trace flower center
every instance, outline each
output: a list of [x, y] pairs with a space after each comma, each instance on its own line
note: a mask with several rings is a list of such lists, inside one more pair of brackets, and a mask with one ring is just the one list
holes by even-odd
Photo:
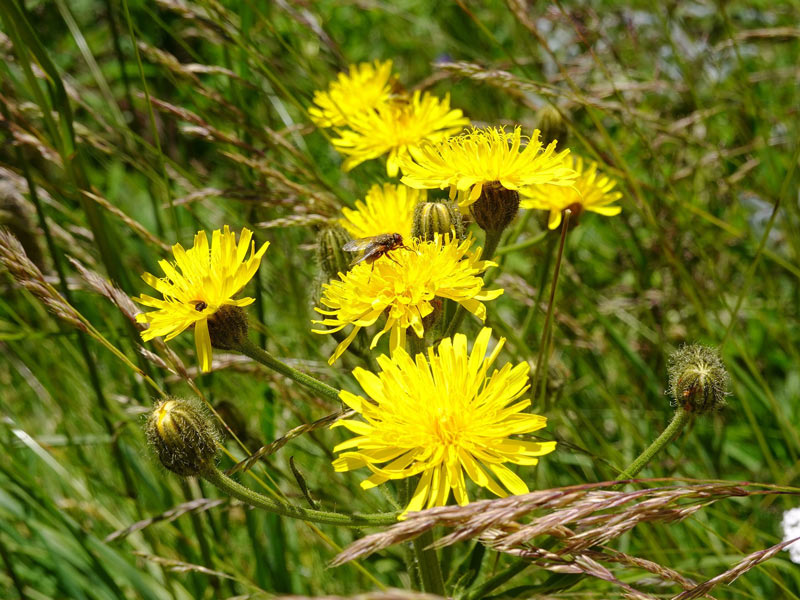
[[433, 436], [443, 445], [448, 446], [455, 446], [460, 445], [463, 429], [463, 423], [461, 418], [457, 414], [441, 411], [438, 415], [434, 417], [432, 432]]

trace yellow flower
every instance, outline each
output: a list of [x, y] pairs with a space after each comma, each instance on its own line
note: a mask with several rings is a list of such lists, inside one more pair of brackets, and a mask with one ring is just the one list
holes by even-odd
[[[193, 325], [198, 359], [204, 372], [211, 369], [212, 348], [207, 321], [222, 307], [228, 305], [242, 307], [254, 302], [253, 298], [232, 299], [255, 274], [269, 245], [268, 241], [256, 252], [251, 230], [243, 229], [237, 246], [235, 234], [226, 225], [222, 231], [218, 230], [213, 231], [210, 249], [205, 231], [200, 231], [195, 235], [193, 247], [186, 251], [179, 243], [172, 247], [175, 263], [163, 259], [158, 263], [165, 275], [162, 279], [145, 272], [141, 279], [162, 294], [163, 300], [146, 295], [134, 299], [139, 303], [158, 310], [137, 314], [137, 322], [150, 324], [140, 335], [146, 341], [162, 335], [168, 341]], [[249, 247], [251, 256], [245, 258]]]
[[372, 349], [384, 333], [390, 332], [390, 352], [405, 346], [406, 331], [410, 326], [420, 339], [424, 334], [423, 319], [434, 311], [435, 304], [446, 298], [456, 301], [483, 321], [487, 312], [482, 302], [491, 300], [502, 294], [503, 289], [483, 290], [483, 280], [479, 275], [496, 263], [479, 259], [481, 249], [470, 250], [472, 239], [468, 238], [462, 242], [437, 235], [432, 242], [409, 240], [407, 249], [398, 249], [370, 264], [362, 262], [338, 279], [323, 285], [323, 296], [320, 303], [328, 308], [315, 308], [327, 318], [312, 322], [332, 328], [313, 331], [320, 334], [337, 332], [348, 326], [354, 327], [345, 340], [340, 343], [328, 363], [333, 364], [347, 348], [361, 329], [372, 325], [385, 314], [386, 326], [372, 338]]
[[470, 122], [459, 109], [450, 109], [449, 95], [442, 99], [415, 91], [412, 97], [379, 105], [372, 110], [353, 115], [347, 124], [351, 128], [337, 131], [340, 137], [333, 140], [334, 146], [342, 153], [349, 156], [343, 165], [346, 172], [365, 161], [376, 158], [388, 153], [387, 172], [392, 178], [398, 174], [398, 159], [407, 154], [410, 149], [426, 141], [438, 141], [458, 131]]
[[373, 474], [361, 483], [362, 488], [369, 489], [385, 482], [421, 474], [417, 487], [401, 518], [408, 512], [447, 504], [451, 489], [457, 503], [465, 506], [469, 501], [464, 475], [480, 486], [501, 497], [511, 494], [523, 494], [529, 491], [526, 482], [503, 464], [536, 465], [539, 457], [552, 452], [557, 442], [531, 442], [510, 437], [545, 428], [546, 417], [523, 412], [530, 404], [529, 399], [519, 400], [528, 389], [529, 364], [506, 365], [489, 373], [489, 369], [499, 354], [504, 338], [486, 358], [491, 329], [483, 328], [469, 354], [465, 335], [443, 339], [437, 350], [429, 349], [427, 356], [419, 354], [413, 359], [401, 348], [392, 357], [382, 356], [377, 359], [382, 371], [376, 374], [357, 367], [353, 373], [369, 399], [345, 391], [339, 392], [342, 401], [362, 416], [364, 420], [342, 420], [333, 425], [345, 427], [358, 436], [335, 446], [334, 452], [343, 452], [332, 464], [338, 472], [367, 467]]
[[313, 102], [318, 106], [309, 108], [309, 113], [313, 121], [320, 127], [330, 127], [346, 125], [353, 115], [366, 112], [389, 100], [391, 91], [390, 80], [393, 61], [388, 60], [384, 62], [364, 63], [350, 66], [349, 73], [339, 73], [336, 81], [331, 82], [327, 91], [315, 91]]
[[548, 185], [521, 191], [523, 196], [520, 206], [524, 208], [544, 209], [550, 211], [548, 226], [551, 230], [557, 228], [561, 222], [562, 212], [569, 207], [574, 213], [586, 210], [608, 216], [613, 216], [619, 214], [623, 208], [612, 204], [623, 196], [619, 191], [612, 191], [617, 182], [598, 172], [596, 162], [590, 161], [587, 167], [581, 157], [572, 157], [573, 165], [579, 177], [574, 182], [574, 187], [559, 187]]
[[480, 197], [483, 186], [495, 182], [509, 190], [519, 190], [524, 187], [546, 184], [557, 186], [570, 186], [576, 174], [566, 161], [569, 151], [556, 152], [556, 140], [544, 148], [539, 140], [540, 131], [536, 130], [524, 146], [520, 127], [515, 127], [511, 135], [500, 127], [489, 127], [482, 129], [474, 129], [436, 143], [424, 144], [411, 149], [408, 155], [400, 161], [404, 175], [400, 181], [411, 187], [423, 189], [444, 189], [449, 186], [451, 200], [460, 192], [459, 202], [462, 208], [471, 205]]
[[400, 233], [405, 239], [410, 237], [413, 221], [414, 210], [418, 203], [426, 200], [427, 192], [409, 188], [401, 184], [397, 185], [387, 183], [382, 185], [376, 184], [371, 187], [363, 201], [357, 201], [355, 210], [348, 208], [341, 209], [344, 216], [338, 223], [347, 230], [353, 238], [363, 238], [388, 233]]

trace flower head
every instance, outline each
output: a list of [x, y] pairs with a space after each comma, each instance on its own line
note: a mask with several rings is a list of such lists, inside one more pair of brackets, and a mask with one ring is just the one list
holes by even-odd
[[495, 183], [508, 190], [518, 190], [528, 186], [548, 184], [556, 186], [570, 186], [575, 177], [575, 172], [567, 162], [568, 150], [557, 153], [555, 140], [544, 149], [539, 139], [539, 131], [535, 130], [524, 146], [520, 127], [515, 127], [511, 134], [499, 127], [490, 127], [482, 129], [474, 129], [436, 143], [425, 144], [411, 149], [408, 156], [400, 161], [404, 175], [401, 181], [412, 188], [450, 188], [451, 199], [459, 193], [461, 207], [466, 207], [478, 200], [485, 184]]
[[338, 221], [354, 239], [373, 236], [386, 233], [399, 233], [405, 238], [410, 237], [412, 226], [415, 206], [426, 199], [428, 193], [405, 186], [387, 183], [382, 185], [376, 184], [371, 187], [364, 200], [356, 202], [356, 209], [342, 208], [344, 217]]
[[622, 208], [613, 204], [623, 196], [619, 191], [612, 191], [616, 184], [614, 180], [598, 172], [596, 163], [592, 162], [585, 164], [581, 157], [572, 157], [572, 165], [578, 176], [571, 187], [544, 185], [522, 190], [521, 207], [550, 210], [548, 225], [549, 229], [555, 229], [560, 225], [563, 211], [568, 208], [574, 211], [586, 210], [608, 216], [620, 214]]
[[[214, 230], [210, 247], [204, 230], [195, 235], [193, 247], [186, 251], [179, 243], [172, 247], [175, 263], [163, 259], [158, 263], [166, 276], [159, 278], [149, 273], [143, 273], [142, 280], [162, 294], [163, 300], [146, 295], [134, 299], [139, 303], [157, 310], [137, 315], [137, 322], [150, 324], [141, 334], [144, 341], [163, 336], [169, 341], [188, 328], [194, 326], [197, 353], [203, 372], [211, 369], [212, 346], [208, 321], [224, 306], [244, 307], [255, 300], [249, 297], [232, 299], [255, 274], [268, 247], [268, 241], [256, 252], [251, 230], [243, 229], [237, 245], [235, 234], [226, 225], [223, 230]], [[251, 253], [247, 258], [248, 247]]]
[[480, 486], [499, 496], [528, 493], [528, 485], [504, 464], [537, 465], [538, 457], [553, 451], [557, 443], [524, 441], [511, 436], [530, 433], [545, 427], [546, 417], [524, 412], [531, 402], [520, 399], [528, 389], [529, 364], [505, 365], [488, 373], [505, 341], [501, 339], [490, 355], [485, 357], [492, 331], [485, 327], [478, 336], [470, 354], [464, 334], [444, 339], [436, 350], [429, 348], [427, 357], [420, 353], [413, 359], [401, 348], [390, 358], [384, 355], [377, 359], [382, 371], [377, 374], [358, 368], [353, 373], [370, 400], [343, 390], [340, 394], [342, 401], [362, 416], [364, 420], [342, 420], [333, 425], [345, 427], [358, 436], [335, 446], [334, 451], [343, 453], [332, 463], [336, 471], [347, 471], [366, 466], [373, 474], [360, 485], [368, 489], [387, 481], [421, 474], [421, 478], [404, 513], [447, 504], [451, 489], [458, 505], [469, 503], [464, 474]]
[[352, 115], [347, 124], [351, 128], [338, 131], [340, 137], [333, 140], [334, 146], [349, 158], [344, 162], [344, 169], [348, 171], [365, 161], [387, 154], [387, 173], [393, 177], [397, 175], [399, 168], [399, 159], [421, 143], [438, 141], [458, 131], [470, 122], [459, 109], [450, 109], [449, 95], [441, 99], [426, 93], [415, 91], [412, 97], [378, 105], [372, 110]]
[[669, 375], [669, 392], [676, 406], [681, 406], [687, 411], [700, 414], [722, 409], [726, 404], [726, 396], [728, 395], [729, 375], [718, 351], [714, 348], [697, 344], [683, 345], [669, 357], [668, 369]]
[[388, 60], [384, 62], [364, 63], [350, 66], [349, 73], [339, 73], [337, 79], [330, 84], [327, 91], [315, 91], [313, 102], [317, 105], [308, 109], [313, 122], [321, 127], [330, 127], [346, 125], [352, 116], [366, 112], [389, 100], [391, 91], [390, 79], [393, 61]]
[[373, 349], [383, 334], [390, 331], [390, 347], [391, 353], [405, 345], [406, 331], [410, 326], [420, 339], [424, 334], [423, 319], [434, 312], [437, 299], [450, 298], [481, 319], [485, 319], [486, 310], [482, 302], [494, 299], [502, 293], [502, 289], [484, 290], [480, 274], [495, 263], [479, 259], [481, 249], [470, 250], [472, 239], [468, 238], [464, 241], [450, 240], [448, 236], [436, 236], [432, 242], [409, 240], [407, 248], [398, 249], [370, 264], [362, 262], [338, 279], [323, 285], [321, 304], [328, 308], [315, 308], [326, 318], [314, 322], [331, 328], [313, 331], [317, 333], [334, 333], [352, 325], [352, 330], [344, 341], [339, 344], [328, 363], [333, 364], [347, 348], [361, 329], [373, 325], [385, 314], [386, 320], [383, 329], [374, 336], [371, 345]]

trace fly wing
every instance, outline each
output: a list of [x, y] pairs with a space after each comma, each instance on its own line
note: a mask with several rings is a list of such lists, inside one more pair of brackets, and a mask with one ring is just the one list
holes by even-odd
[[352, 267], [375, 256], [375, 252], [366, 252], [360, 257], [355, 260], [351, 263], [351, 267]]
[[349, 241], [342, 246], [342, 250], [349, 252], [367, 251], [376, 244], [376, 238], [380, 236], [376, 236], [372, 237], [367, 237]]

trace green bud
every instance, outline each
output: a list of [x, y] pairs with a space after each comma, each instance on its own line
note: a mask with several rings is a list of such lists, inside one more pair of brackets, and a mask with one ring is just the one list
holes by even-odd
[[537, 128], [541, 133], [541, 143], [546, 146], [554, 141], [558, 141], [558, 147], [562, 149], [566, 147], [568, 138], [568, 130], [561, 113], [554, 106], [547, 104], [540, 109], [536, 115]]
[[208, 328], [212, 347], [223, 350], [239, 350], [247, 339], [248, 335], [248, 319], [246, 311], [241, 307], [230, 305], [224, 305], [208, 318]]
[[470, 206], [470, 211], [476, 223], [484, 230], [498, 232], [504, 230], [514, 219], [518, 211], [520, 202], [519, 193], [515, 190], [506, 189], [497, 181], [483, 184], [481, 194], [477, 201]]
[[683, 407], [686, 411], [700, 414], [722, 409], [726, 404], [726, 400], [729, 376], [717, 350], [709, 346], [695, 345], [685, 345], [671, 355], [668, 368], [669, 376], [669, 393], [677, 406]]
[[462, 241], [465, 237], [465, 230], [461, 213], [456, 203], [449, 201], [437, 201], [421, 202], [416, 205], [413, 218], [412, 237], [427, 241], [433, 241], [436, 234], [442, 235], [455, 233], [455, 237]]
[[317, 242], [317, 257], [320, 269], [327, 280], [335, 278], [341, 273], [345, 273], [350, 269], [353, 255], [342, 250], [343, 246], [352, 239], [346, 230], [340, 226], [336, 225], [321, 230], [318, 235]]
[[169, 398], [157, 403], [147, 419], [145, 430], [149, 442], [164, 467], [180, 476], [197, 476], [207, 472], [214, 467], [214, 462], [220, 438], [218, 430], [210, 418], [204, 405], [196, 399]]

